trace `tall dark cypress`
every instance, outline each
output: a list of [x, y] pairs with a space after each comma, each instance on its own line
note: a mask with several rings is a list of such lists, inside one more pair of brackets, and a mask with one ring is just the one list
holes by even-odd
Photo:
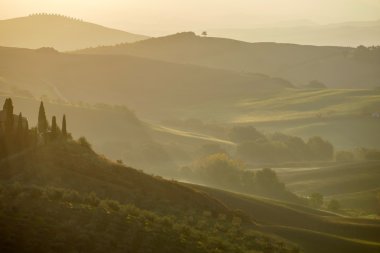
[[18, 150], [22, 150], [24, 147], [24, 139], [23, 124], [22, 113], [20, 113], [18, 117], [17, 128], [17, 144], [17, 148]]
[[23, 125], [22, 114], [21, 111], [18, 117], [17, 130], [17, 134], [20, 135], [22, 134], [23, 130]]
[[14, 126], [13, 109], [13, 103], [11, 99], [12, 98], [7, 98], [4, 104], [3, 109], [4, 112], [6, 116], [5, 117], [5, 130], [6, 134], [10, 134], [13, 132]]
[[66, 117], [67, 116], [63, 115], [62, 126], [62, 134], [65, 139], [67, 136], [66, 120]]
[[48, 125], [46, 117], [46, 115], [43, 102], [41, 101], [39, 109], [38, 122], [38, 131], [41, 133], [45, 134], [47, 131]]
[[58, 129], [56, 121], [56, 116], [53, 116], [52, 118], [52, 122], [51, 131], [52, 139], [56, 139], [56, 138], [58, 134]]

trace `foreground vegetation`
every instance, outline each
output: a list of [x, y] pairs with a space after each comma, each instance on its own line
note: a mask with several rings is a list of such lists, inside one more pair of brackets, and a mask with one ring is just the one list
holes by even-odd
[[246, 252], [250, 251], [265, 252], [300, 252], [295, 246], [285, 242], [244, 228], [242, 221], [237, 218], [231, 220], [221, 215], [218, 219], [212, 218], [207, 212], [200, 216], [190, 216], [185, 219], [179, 219], [175, 217], [160, 216], [152, 212], [142, 210], [132, 205], [123, 205], [116, 201], [99, 199], [95, 194], [88, 194], [84, 195], [74, 191], [52, 188], [26, 187], [16, 184], [14, 185], [1, 185], [0, 194], [1, 252], [8, 252], [105, 252], [200, 252]]

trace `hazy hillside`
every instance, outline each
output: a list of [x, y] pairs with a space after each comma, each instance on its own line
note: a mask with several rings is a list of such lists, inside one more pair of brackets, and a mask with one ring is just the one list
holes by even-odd
[[[165, 233], [165, 241], [180, 234], [183, 239], [167, 244], [166, 247], [173, 247], [197, 240], [202, 242], [203, 249], [195, 252], [214, 252], [207, 250], [214, 245], [223, 252], [245, 252], [244, 250], [257, 250], [267, 252], [299, 252], [290, 244], [267, 235], [273, 234], [288, 238], [300, 245], [304, 252], [316, 252], [321, 249], [325, 252], [343, 251], [348, 252], [378, 252], [380, 246], [377, 236], [380, 226], [376, 220], [356, 220], [339, 217], [334, 214], [313, 210], [300, 206], [266, 200], [201, 187], [185, 185], [146, 175], [133, 169], [112, 163], [100, 157], [84, 146], [70, 141], [63, 143], [58, 142], [42, 146], [1, 162], [0, 180], [1, 184], [0, 197], [9, 205], [0, 205], [0, 216], [4, 217], [2, 225], [5, 231], [2, 245], [7, 249], [18, 247], [15, 240], [21, 243], [29, 243], [28, 248], [35, 249], [45, 237], [50, 239], [40, 251], [45, 252], [45, 247], [80, 247], [91, 238], [95, 238], [105, 230], [114, 238], [123, 238], [129, 242], [137, 240], [129, 237], [127, 231], [138, 232], [143, 238], [144, 243], [120, 246], [120, 242], [97, 245], [101, 248], [130, 247], [149, 248], [160, 244], [154, 244], [155, 239], [158, 234]], [[24, 235], [33, 240], [26, 240], [16, 234], [14, 228], [25, 226]], [[183, 248], [178, 252], [194, 252], [189, 246]], [[76, 227], [77, 221], [82, 224], [81, 229]], [[100, 220], [107, 220], [107, 226]], [[220, 239], [226, 244], [218, 244]], [[61, 231], [59, 236], [52, 236]], [[62, 222], [69, 220], [73, 222]]]
[[[118, 159], [127, 160], [129, 165], [151, 168], [158, 165], [158, 162], [148, 158], [150, 156], [144, 152], [144, 148], [154, 145], [158, 145], [150, 135], [150, 130], [134, 113], [124, 106], [112, 106], [104, 104], [98, 104], [94, 105], [84, 104], [57, 103], [57, 101], [51, 101], [43, 99], [47, 109], [46, 114], [49, 121], [53, 115], [57, 116], [60, 125], [64, 113], [68, 121], [68, 127], [74, 138], [78, 138], [84, 133], [86, 133], [86, 137], [92, 144], [95, 150], [114, 160]], [[38, 110], [40, 101], [36, 99], [13, 96], [14, 108], [16, 113], [22, 112], [29, 120], [29, 124], [36, 125], [38, 117]], [[0, 94], [0, 104], [7, 98]]]
[[364, 22], [350, 22], [322, 25], [317, 24], [305, 20], [291, 24], [277, 24], [253, 27], [252, 29], [212, 29], [207, 31], [213, 36], [230, 38], [252, 42], [267, 42], [290, 43], [309, 45], [334, 46], [349, 46], [356, 47], [360, 45], [371, 46], [376, 45], [380, 45], [380, 20]]
[[310, 169], [277, 169], [279, 176], [287, 185], [291, 190], [301, 195], [307, 195], [316, 192], [323, 194], [328, 199], [335, 199], [339, 200], [343, 208], [350, 208], [360, 210], [366, 213], [375, 213], [379, 210], [377, 196], [380, 192], [379, 183], [380, 178], [379, 161], [366, 162], [348, 163], [339, 165]]
[[88, 55], [68, 54], [58, 53], [51, 50], [33, 50], [2, 47], [0, 51], [0, 89], [6, 92], [23, 91], [31, 96], [39, 97], [45, 95], [52, 99], [75, 102], [81, 101], [91, 103], [104, 103], [128, 105], [132, 109], [138, 112], [155, 112], [150, 115], [157, 118], [158, 113], [169, 115], [178, 108], [207, 103], [225, 98], [246, 97], [253, 95], [263, 94], [291, 86], [289, 82], [279, 79], [274, 79], [267, 76], [207, 68], [203, 67], [162, 62], [129, 56]]
[[[72, 141], [66, 143], [60, 142], [38, 147], [12, 159], [0, 161], [2, 169], [0, 178], [2, 182], [17, 182], [29, 185], [46, 186], [69, 189], [84, 193], [96, 193], [99, 197], [117, 200], [123, 203], [132, 203], [142, 208], [154, 210], [156, 209], [168, 214], [183, 211], [188, 207], [220, 212], [227, 212], [227, 210], [221, 203], [209, 198], [205, 195], [194, 191], [178, 184], [150, 176], [134, 169], [119, 165], [99, 156], [93, 151]], [[165, 203], [170, 203], [170, 205], [165, 205]]]
[[315, 79], [332, 88], [356, 88], [375, 87], [379, 86], [380, 67], [378, 63], [364, 61], [355, 56], [357, 49], [345, 47], [323, 47], [289, 44], [265, 43], [250, 43], [228, 39], [197, 36], [193, 33], [189, 32], [163, 37], [150, 39], [136, 43], [105, 47], [101, 47], [83, 50], [78, 52], [90, 54], [126, 54], [180, 63], [188, 63], [211, 67], [227, 69], [236, 71], [265, 74], [275, 77], [280, 77], [290, 81], [299, 86], [307, 85]]
[[0, 46], [32, 48], [51, 47], [61, 51], [78, 49], [86, 47], [91, 47], [103, 45], [112, 45], [120, 43], [138, 41], [148, 38], [148, 37], [105, 27], [80, 20], [58, 15], [40, 14], [23, 17], [5, 20], [0, 20]]
[[[90, 150], [74, 142], [53, 143], [25, 153], [16, 158], [0, 162], [2, 167], [0, 174], [0, 197], [6, 205], [0, 205], [0, 213], [2, 228], [1, 249], [23, 251], [38, 248], [45, 237], [50, 238], [39, 251], [46, 252], [48, 247], [63, 249], [81, 247], [91, 237], [111, 242], [97, 245], [97, 250], [107, 248], [113, 252], [123, 252], [121, 248], [138, 252], [182, 252], [215, 252], [215, 248], [223, 252], [245, 252], [249, 250], [266, 250], [266, 252], [299, 252], [295, 246], [277, 238], [258, 233], [250, 217], [246, 217], [241, 213], [227, 208], [220, 202], [199, 191], [172, 181], [150, 176], [136, 170], [112, 163], [98, 156]], [[13, 235], [16, 227], [24, 226], [23, 235]], [[20, 211], [10, 213], [9, 208]], [[26, 244], [23, 248], [17, 243]], [[105, 230], [108, 236], [102, 236]], [[77, 227], [78, 222], [84, 226]], [[48, 222], [51, 218], [55, 222]]]
[[192, 186], [197, 189], [200, 189], [216, 199], [225, 203], [227, 207], [233, 208], [237, 208], [246, 214], [254, 218], [257, 223], [261, 224], [260, 229], [262, 231], [272, 233], [297, 243], [306, 253], [331, 252], [350, 252], [354, 253], [359, 252], [378, 252], [380, 246], [377, 234], [380, 228], [380, 224], [377, 220], [355, 219], [343, 218], [332, 213], [328, 213], [314, 210], [299, 206], [262, 199], [258, 199], [251, 196], [237, 194], [199, 186]]

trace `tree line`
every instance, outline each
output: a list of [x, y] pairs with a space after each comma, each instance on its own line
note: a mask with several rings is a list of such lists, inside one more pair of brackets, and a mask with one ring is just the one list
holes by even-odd
[[57, 140], [64, 140], [72, 137], [67, 131], [66, 115], [63, 115], [61, 128], [58, 128], [56, 116], [53, 116], [50, 125], [47, 119], [43, 102], [41, 101], [39, 109], [37, 127], [29, 128], [29, 124], [27, 118], [23, 117], [21, 112], [17, 115], [14, 114], [14, 106], [11, 98], [7, 98], [3, 106], [3, 109], [0, 113], [0, 159], [5, 158], [13, 154], [15, 154], [31, 147]]

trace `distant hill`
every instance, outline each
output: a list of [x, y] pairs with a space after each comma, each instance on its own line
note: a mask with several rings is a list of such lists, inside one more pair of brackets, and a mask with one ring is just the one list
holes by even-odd
[[59, 15], [50, 14], [37, 14], [24, 17], [16, 18], [5, 20], [0, 20], [0, 45], [4, 46], [30, 48], [52, 47], [60, 51], [74, 50], [87, 47], [93, 47], [103, 45], [112, 45], [127, 42], [133, 42], [149, 38], [145, 36], [109, 28], [72, 18]]
[[208, 30], [209, 34], [220, 37], [232, 38], [245, 41], [254, 42], [267, 42], [290, 43], [309, 45], [332, 46], [349, 46], [356, 47], [360, 45], [371, 46], [376, 45], [380, 45], [380, 20], [373, 21], [349, 22], [321, 25], [313, 23], [307, 20], [301, 20], [301, 21], [288, 24], [275, 24], [263, 26], [257, 26], [250, 29], [214, 29]]
[[218, 100], [223, 98], [246, 97], [276, 90], [281, 90], [292, 85], [285, 80], [270, 77], [263, 75], [236, 72], [227, 70], [209, 68], [197, 66], [162, 62], [158, 61], [130, 56], [106, 55], [85, 55], [60, 53], [49, 50], [32, 50], [0, 47], [0, 88], [5, 92], [14, 92], [11, 90], [21, 90], [29, 92], [22, 92], [38, 98], [42, 95], [55, 99], [66, 101], [80, 101], [92, 103], [124, 104], [139, 112], [153, 112], [157, 119], [157, 113], [167, 113], [174, 112], [181, 107], [187, 107]]
[[220, 38], [196, 36], [194, 33], [188, 32], [158, 38], [154, 38], [139, 42], [114, 46], [92, 48], [79, 51], [80, 53], [95, 54], [110, 54], [119, 55], [126, 54], [179, 63], [185, 63], [249, 73], [262, 73], [270, 76], [283, 78], [299, 86], [306, 85], [313, 81], [317, 81], [331, 88], [366, 88], [379, 86], [380, 74], [380, 62], [371, 62], [364, 60], [358, 56], [358, 49], [346, 47], [325, 47], [271, 43], [252, 43]]

